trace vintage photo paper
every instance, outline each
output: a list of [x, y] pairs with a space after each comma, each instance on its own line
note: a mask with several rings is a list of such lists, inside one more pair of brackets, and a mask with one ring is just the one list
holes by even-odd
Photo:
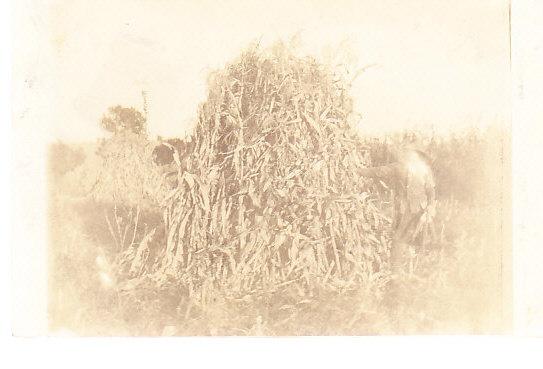
[[119, 1], [30, 1], [13, 5], [13, 130], [14, 216], [14, 301], [20, 308], [13, 321], [15, 335], [132, 336], [286, 336], [462, 334], [510, 334], [513, 330], [513, 283], [511, 183], [511, 9], [508, 1], [309, 1], [291, 2]]

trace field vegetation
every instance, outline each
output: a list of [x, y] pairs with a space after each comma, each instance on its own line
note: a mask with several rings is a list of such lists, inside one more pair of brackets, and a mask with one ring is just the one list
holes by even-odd
[[[508, 245], [504, 236], [504, 133], [499, 129], [476, 130], [448, 136], [425, 132], [405, 131], [378, 137], [362, 137], [356, 130], [348, 84], [343, 75], [311, 58], [297, 56], [280, 43], [271, 49], [249, 48], [225, 68], [210, 75], [208, 99], [198, 107], [197, 125], [186, 141], [176, 188], [166, 184], [161, 168], [153, 162], [152, 152], [157, 142], [147, 135], [145, 115], [128, 108], [112, 107], [101, 122], [111, 137], [83, 145], [58, 143], [51, 146], [50, 189], [50, 290], [49, 313], [52, 332], [64, 328], [82, 335], [341, 335], [445, 333], [496, 333], [505, 328], [503, 288], [509, 277], [502, 273], [502, 255]], [[356, 176], [358, 167], [390, 163], [390, 146], [413, 141], [431, 158], [437, 181], [438, 206], [435, 222], [439, 240], [414, 246], [400, 282], [400, 293], [392, 301], [388, 295], [392, 196], [385, 184]]]

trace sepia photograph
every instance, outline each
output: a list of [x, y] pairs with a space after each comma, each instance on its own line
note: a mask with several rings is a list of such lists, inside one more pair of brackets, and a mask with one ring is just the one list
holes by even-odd
[[44, 272], [41, 311], [49, 336], [282, 336], [499, 335], [513, 331], [511, 169], [511, 27], [509, 1], [255, 1], [60, 1], [27, 1], [16, 7], [14, 39], [29, 47], [14, 51], [14, 129], [22, 133], [13, 153], [21, 168], [34, 150], [43, 160], [43, 193], [19, 175], [26, 206], [43, 200], [44, 220], [32, 223], [42, 229]]

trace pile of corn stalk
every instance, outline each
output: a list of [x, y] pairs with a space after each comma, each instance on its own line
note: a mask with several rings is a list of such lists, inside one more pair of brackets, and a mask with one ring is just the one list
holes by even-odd
[[292, 283], [307, 287], [319, 285], [337, 288], [350, 284], [374, 280], [385, 264], [389, 242], [390, 222], [379, 209], [378, 199], [370, 192], [370, 183], [356, 175], [358, 167], [369, 164], [367, 153], [361, 148], [359, 139], [348, 123], [352, 112], [347, 86], [338, 76], [311, 58], [299, 58], [280, 45], [270, 50], [251, 48], [224, 69], [213, 74], [210, 79], [208, 100], [200, 106], [197, 125], [191, 139], [194, 144], [179, 174], [178, 187], [168, 194], [164, 203], [167, 243], [160, 274], [185, 284], [191, 292], [212, 288], [235, 293], [247, 293], [262, 290], [268, 291]]
[[102, 160], [97, 179], [90, 193], [95, 200], [109, 202], [116, 204], [122, 204], [126, 206], [141, 206], [158, 207], [164, 197], [166, 186], [160, 171], [152, 161], [152, 151], [154, 147], [154, 143], [148, 140], [146, 136], [127, 132], [113, 136], [103, 141], [99, 148], [98, 153]]

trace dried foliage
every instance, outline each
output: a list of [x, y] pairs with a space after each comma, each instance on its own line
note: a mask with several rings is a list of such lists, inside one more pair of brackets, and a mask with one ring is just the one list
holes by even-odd
[[190, 293], [218, 287], [233, 293], [275, 289], [279, 286], [294, 282], [309, 288], [319, 285], [340, 289], [353, 284], [375, 279], [384, 268], [387, 253], [389, 221], [378, 209], [367, 183], [353, 174], [367, 161], [349, 124], [351, 104], [346, 85], [342, 80], [311, 58], [298, 58], [280, 45], [269, 51], [262, 51], [255, 47], [247, 51], [237, 60], [210, 78], [208, 100], [200, 107], [197, 127], [191, 139], [196, 144], [189, 156], [186, 171], [180, 172], [179, 187], [167, 196], [165, 203], [166, 211], [167, 247], [160, 276], [167, 275], [189, 286]]
[[143, 135], [136, 134], [129, 132], [114, 135], [103, 141], [98, 150], [98, 154], [102, 161], [99, 174], [95, 184], [91, 190], [91, 194], [96, 200], [131, 206], [156, 207], [160, 204], [166, 191], [163, 177], [161, 171], [152, 163], [152, 151], [155, 145]]

